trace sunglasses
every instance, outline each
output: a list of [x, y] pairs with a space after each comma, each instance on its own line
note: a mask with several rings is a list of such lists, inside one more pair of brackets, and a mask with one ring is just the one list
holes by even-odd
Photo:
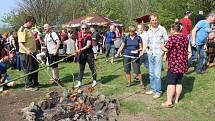
[[82, 30], [86, 30], [88, 28], [81, 28]]

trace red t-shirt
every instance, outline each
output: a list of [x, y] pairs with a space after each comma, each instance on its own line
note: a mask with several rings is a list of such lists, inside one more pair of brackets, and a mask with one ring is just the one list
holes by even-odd
[[173, 73], [181, 73], [183, 74], [187, 72], [188, 68], [188, 48], [189, 40], [185, 36], [181, 34], [176, 34], [178, 35], [173, 35], [169, 36], [169, 39], [164, 47], [168, 49], [167, 57], [168, 61], [168, 70], [172, 72]]
[[192, 29], [192, 23], [190, 19], [188, 18], [182, 18], [180, 21], [180, 23], [184, 24], [183, 25], [182, 34], [186, 36], [187, 37], [190, 33]]

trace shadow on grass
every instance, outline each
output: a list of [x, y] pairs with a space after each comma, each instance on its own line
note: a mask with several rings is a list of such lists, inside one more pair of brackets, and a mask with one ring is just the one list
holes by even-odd
[[119, 77], [119, 75], [110, 75], [106, 76], [102, 76], [100, 82], [100, 83], [105, 84], [113, 80], [114, 80], [114, 79]]
[[[188, 76], [184, 75], [182, 79], [182, 88], [183, 86], [181, 97], [180, 95], [181, 100], [187, 92], [188, 93], [192, 92], [195, 79], [196, 78], [192, 76]], [[162, 80], [162, 89], [163, 93], [165, 93], [167, 89], [167, 84], [166, 77], [163, 77]]]
[[[67, 75], [62, 78], [61, 79], [62, 83], [68, 83], [73, 81], [73, 76], [72, 74], [68, 75]], [[74, 81], [77, 81], [78, 79], [79, 73], [74, 73], [74, 78], [75, 80]], [[91, 73], [89, 72], [85, 73], [84, 72], [84, 77], [89, 76], [91, 76]], [[84, 79], [83, 78], [83, 80], [84, 80]]]

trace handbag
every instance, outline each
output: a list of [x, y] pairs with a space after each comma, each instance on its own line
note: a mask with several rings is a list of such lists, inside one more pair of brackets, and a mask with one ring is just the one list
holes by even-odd
[[87, 56], [87, 55], [83, 53], [79, 53], [78, 56], [77, 61], [80, 63], [86, 62]]

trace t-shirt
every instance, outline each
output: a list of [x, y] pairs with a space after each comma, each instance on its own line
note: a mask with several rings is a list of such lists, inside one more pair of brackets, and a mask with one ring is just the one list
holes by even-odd
[[[141, 33], [139, 36], [141, 37], [143, 45], [147, 44], [146, 40], [145, 42], [146, 35], [146, 31], [145, 33]], [[148, 48], [143, 52], [146, 53], [147, 53], [148, 49]]]
[[107, 32], [105, 36], [107, 38], [105, 40], [106, 44], [113, 44], [115, 43], [111, 40], [116, 38], [116, 36], [115, 32]]
[[188, 38], [184, 35], [180, 34], [176, 35], [173, 35], [169, 36], [169, 39], [164, 47], [168, 49], [167, 57], [168, 61], [168, 70], [172, 72], [173, 73], [181, 73], [183, 74], [187, 72], [188, 68], [188, 46], [189, 42]]
[[57, 40], [59, 40], [59, 39], [58, 35], [54, 32], [52, 32], [45, 35], [45, 37], [44, 42], [45, 40], [45, 44], [47, 47], [49, 54], [53, 54], [57, 51], [56, 48], [57, 44]]
[[[19, 30], [18, 31], [18, 41], [19, 43], [23, 43], [25, 47], [31, 51], [32, 52], [36, 52], [36, 44], [33, 33], [31, 30], [22, 26], [21, 26]], [[19, 48], [19, 52], [22, 53], [27, 53], [21, 48]]]
[[188, 36], [190, 33], [192, 29], [192, 23], [190, 19], [188, 18], [182, 18], [180, 21], [180, 23], [184, 24], [183, 25], [182, 34], [186, 36]]
[[212, 28], [211, 28], [209, 23], [205, 20], [203, 20], [199, 21], [196, 25], [196, 26], [198, 29], [198, 31], [196, 33], [196, 45], [204, 45], [207, 38], [209, 34], [212, 30]]
[[98, 33], [97, 32], [93, 32], [92, 34], [92, 38], [93, 42], [92, 40], [92, 46], [97, 46], [98, 44], [98, 40], [97, 39]]
[[139, 56], [139, 53], [135, 53], [137, 52], [135, 51], [139, 49], [139, 44], [142, 44], [142, 40], [140, 36], [136, 35], [135, 36], [133, 39], [132, 41], [132, 39], [129, 35], [123, 42], [125, 45], [124, 55], [125, 57], [136, 58]]
[[88, 41], [91, 41], [91, 47], [88, 48], [80, 52], [86, 54], [93, 53], [92, 46], [92, 36], [89, 34], [88, 33], [84, 35], [86, 36], [82, 37], [81, 38], [81, 34], [79, 31], [78, 38], [78, 48], [80, 49], [86, 46]]
[[64, 41], [64, 47], [66, 50], [66, 54], [73, 54], [75, 51], [75, 41], [70, 38], [71, 39], [67, 39], [69, 40]]

